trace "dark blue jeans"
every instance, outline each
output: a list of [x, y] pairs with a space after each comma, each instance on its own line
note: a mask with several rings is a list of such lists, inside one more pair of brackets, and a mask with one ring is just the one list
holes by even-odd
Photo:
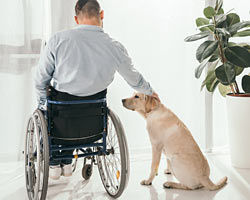
[[[59, 160], [54, 160], [50, 161], [50, 166], [61, 165], [67, 165], [72, 163], [72, 159], [63, 159]], [[64, 156], [69, 156], [73, 155], [73, 151], [75, 150], [64, 150], [60, 152], [58, 151], [52, 152], [52, 156], [59, 156], [57, 155]]]

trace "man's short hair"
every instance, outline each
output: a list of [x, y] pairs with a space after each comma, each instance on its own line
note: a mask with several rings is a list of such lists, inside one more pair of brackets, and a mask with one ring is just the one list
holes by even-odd
[[81, 14], [88, 17], [89, 18], [95, 17], [99, 17], [100, 13], [100, 6], [97, 0], [78, 0], [76, 4], [75, 9], [76, 16], [79, 16], [77, 15]]

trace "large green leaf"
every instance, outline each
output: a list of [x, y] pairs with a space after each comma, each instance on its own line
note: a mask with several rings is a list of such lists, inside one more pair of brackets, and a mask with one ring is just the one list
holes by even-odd
[[204, 18], [197, 18], [196, 20], [196, 24], [200, 31], [210, 31], [210, 32], [214, 30], [214, 27], [213, 26], [209, 24], [209, 20]]
[[196, 57], [199, 62], [201, 62], [205, 59], [212, 55], [216, 50], [218, 47], [218, 41], [213, 41], [209, 40], [204, 42], [198, 47], [198, 48], [196, 52]]
[[200, 62], [200, 64], [195, 70], [195, 76], [197, 79], [200, 78], [200, 77], [202, 73], [202, 72], [207, 65], [208, 62], [210, 58], [205, 59], [201, 64]]
[[217, 78], [212, 81], [210, 82], [209, 80], [206, 84], [206, 87], [209, 92], [214, 92], [214, 91], [219, 83], [218, 79]]
[[232, 92], [231, 89], [231, 87], [230, 86], [226, 86], [220, 83], [219, 82], [218, 87], [219, 91], [222, 96], [225, 97], [226, 97], [227, 94]]
[[244, 70], [244, 68], [237, 66], [235, 66], [235, 68], [236, 76], [240, 75]]
[[196, 23], [197, 27], [198, 27], [209, 24], [209, 20], [205, 18], [200, 17], [196, 19]]
[[248, 50], [250, 50], [250, 45], [247, 43], [237, 43], [239, 44], [234, 43], [237, 44], [233, 46], [239, 46], [243, 47]]
[[[200, 77], [202, 73], [202, 72], [207, 65], [210, 59], [210, 57], [206, 59], [195, 69], [195, 76], [196, 78], [200, 78]], [[210, 63], [209, 68], [213, 68], [214, 69], [217, 65], [219, 62], [219, 60], [218, 60], [214, 62], [212, 62]]]
[[212, 34], [214, 32], [214, 28], [215, 28], [214, 24], [205, 24], [207, 25], [203, 25], [198, 28], [202, 31], [210, 31]]
[[228, 28], [228, 30], [232, 35], [238, 31], [239, 30], [246, 27], [250, 26], [250, 21], [242, 21], [244, 22], [239, 22], [234, 24]]
[[208, 74], [202, 85], [201, 90], [202, 90], [205, 85], [207, 89], [209, 92], [215, 92], [213, 91], [217, 88], [216, 87], [219, 83], [218, 79], [216, 77], [214, 72], [212, 72]]
[[207, 89], [210, 92], [214, 92], [215, 89], [219, 82], [217, 78], [216, 77], [215, 72], [215, 68], [217, 64], [218, 63], [214, 64], [213, 64], [209, 66], [206, 77], [201, 86], [201, 91], [204, 87], [205, 85]]
[[211, 32], [209, 31], [203, 31], [205, 32], [201, 32], [197, 34], [190, 36], [189, 35], [186, 39], [185, 37], [185, 42], [190, 42], [198, 40], [206, 37], [210, 35]]
[[220, 55], [214, 54], [210, 57], [209, 62], [213, 62], [218, 60], [219, 56]]
[[224, 14], [224, 12], [223, 8], [219, 8], [221, 9], [217, 12], [217, 16], [218, 15]]
[[210, 6], [206, 8], [205, 8], [203, 12], [205, 17], [209, 19], [211, 19], [214, 15], [215, 17], [216, 12], [214, 8]]
[[238, 32], [237, 33], [232, 36], [234, 37], [243, 37], [250, 36], [250, 29], [246, 29], [248, 30], [245, 30]]
[[235, 65], [242, 67], [250, 67], [250, 54], [248, 50], [243, 47], [237, 46], [232, 46], [234, 47], [229, 47], [225, 49], [225, 55], [227, 60]]
[[245, 75], [242, 79], [242, 89], [243, 89], [245, 93], [250, 93], [250, 76], [249, 75]]
[[217, 48], [210, 58], [209, 61], [209, 62], [213, 62], [217, 60], [218, 60], [218, 59], [220, 56], [219, 52], [219, 48]]
[[240, 17], [235, 13], [231, 13], [227, 15], [227, 20], [226, 18], [227, 22], [227, 26], [229, 27], [235, 24], [240, 22]]
[[233, 42], [228, 42], [228, 47], [237, 46], [237, 43]]
[[233, 65], [229, 63], [226, 63], [218, 67], [215, 71], [216, 76], [220, 82], [224, 85], [229, 85], [234, 82], [235, 82], [235, 80], [236, 74], [235, 69]]

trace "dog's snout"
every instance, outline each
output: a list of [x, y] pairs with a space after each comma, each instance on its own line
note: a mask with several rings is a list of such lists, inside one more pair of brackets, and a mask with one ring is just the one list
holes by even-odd
[[125, 103], [126, 99], [122, 99], [122, 103]]

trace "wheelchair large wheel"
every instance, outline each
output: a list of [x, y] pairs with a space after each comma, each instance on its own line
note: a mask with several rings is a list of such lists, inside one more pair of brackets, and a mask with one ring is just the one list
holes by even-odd
[[109, 109], [108, 116], [108, 126], [106, 143], [108, 155], [100, 155], [96, 156], [97, 160], [98, 167], [102, 182], [108, 194], [114, 198], [118, 198], [123, 192], [128, 182], [129, 176], [129, 156], [128, 152], [127, 143], [122, 125], [117, 115]]
[[25, 158], [25, 169], [26, 187], [29, 200], [45, 200], [47, 192], [48, 184], [49, 162], [49, 148], [48, 143], [47, 126], [43, 115], [40, 110], [36, 110], [30, 118], [28, 122], [26, 133], [25, 142], [25, 148], [24, 152]]

